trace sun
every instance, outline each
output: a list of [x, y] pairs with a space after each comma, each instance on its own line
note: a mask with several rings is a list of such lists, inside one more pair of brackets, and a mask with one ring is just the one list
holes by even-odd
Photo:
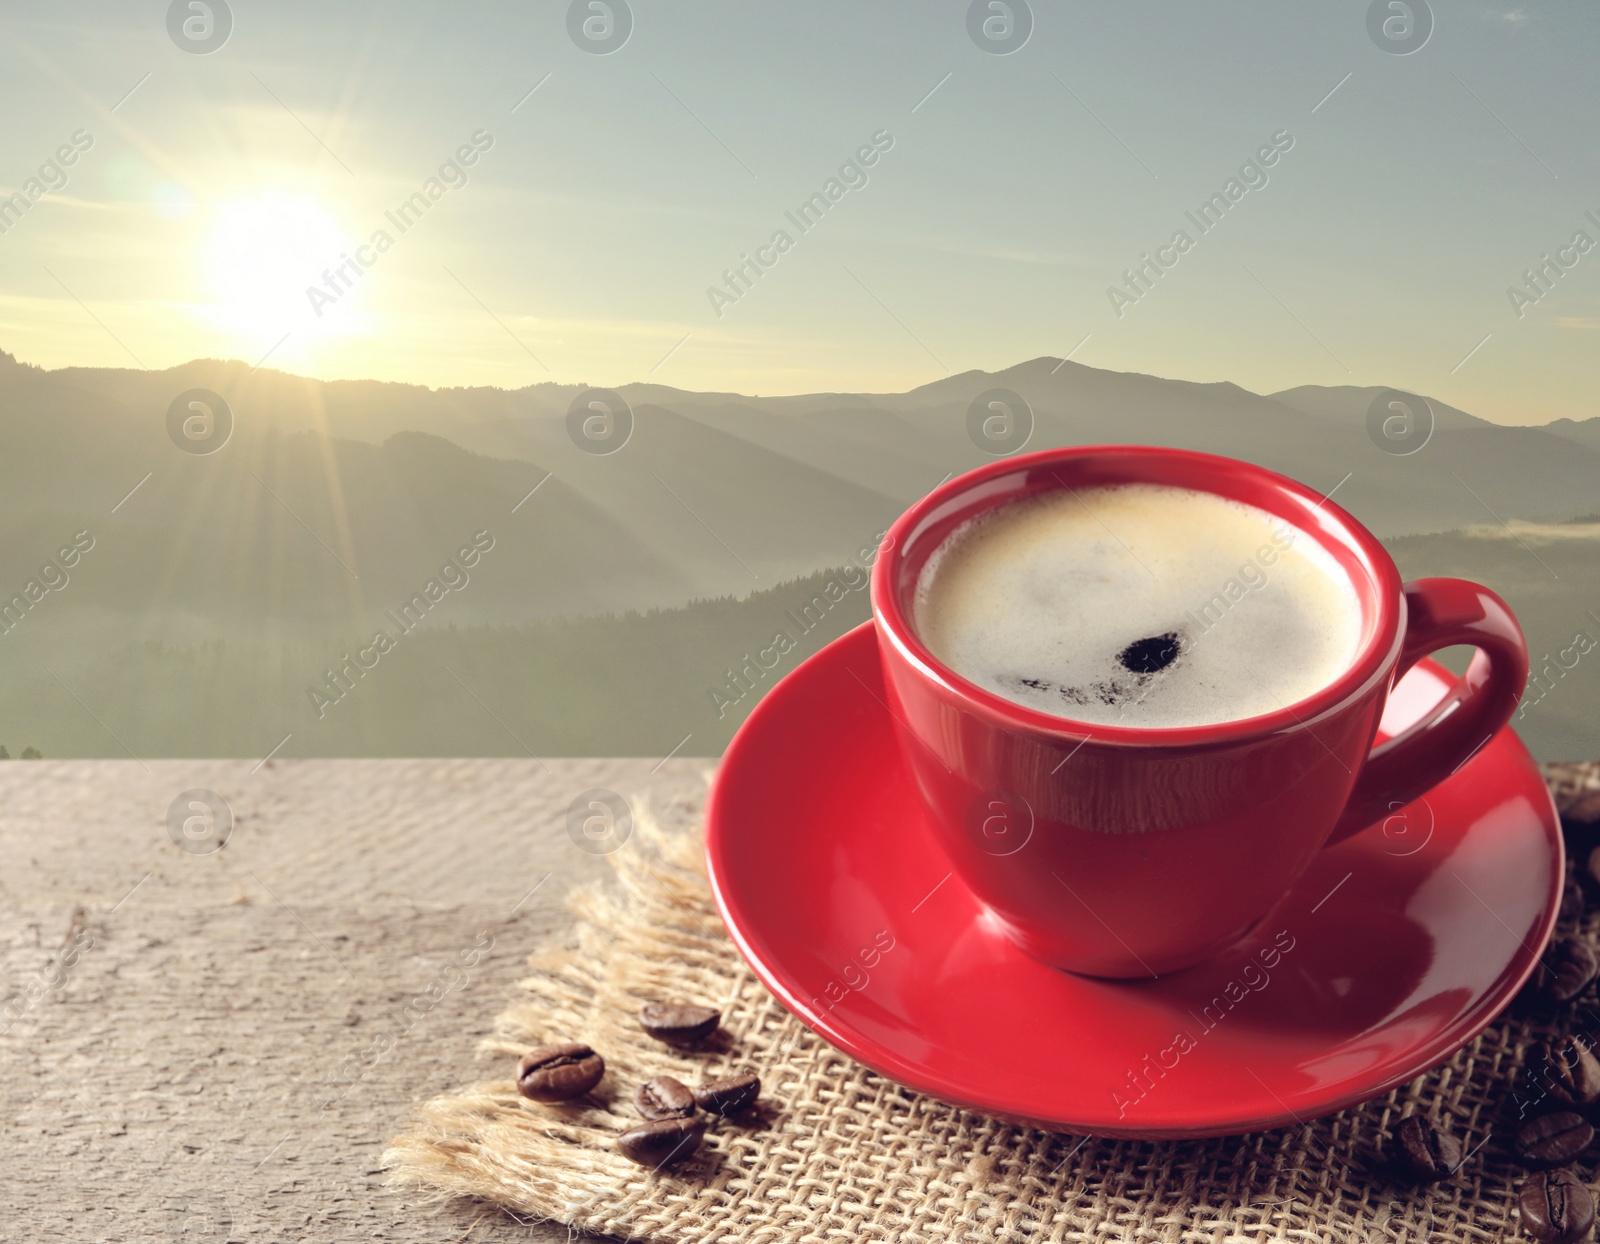
[[[315, 197], [265, 189], [250, 195], [220, 202], [214, 209], [214, 221], [205, 251], [205, 277], [210, 297], [206, 315], [217, 329], [247, 342], [270, 341], [307, 326], [310, 309], [306, 288], [323, 284], [322, 271], [339, 264], [355, 236]], [[318, 336], [361, 331], [356, 306], [341, 306], [345, 314], [316, 322]]]

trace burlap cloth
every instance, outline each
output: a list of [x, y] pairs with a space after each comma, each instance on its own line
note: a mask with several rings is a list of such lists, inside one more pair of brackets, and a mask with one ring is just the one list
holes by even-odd
[[[1567, 1030], [1593, 1032], [1597, 1017], [1585, 1006], [1552, 1020], [1523, 1014], [1517, 1005], [1441, 1067], [1363, 1106], [1295, 1127], [1240, 1137], [1186, 1142], [1117, 1141], [1018, 1128], [962, 1111], [893, 1084], [824, 1044], [776, 1003], [740, 958], [722, 930], [703, 875], [698, 835], [666, 835], [641, 818], [635, 840], [611, 856], [617, 883], [573, 892], [576, 943], [532, 955], [533, 974], [484, 1046], [500, 1077], [429, 1102], [385, 1156], [394, 1183], [428, 1193], [483, 1198], [521, 1216], [559, 1220], [585, 1231], [679, 1242], [1008, 1241], [1494, 1241], [1519, 1233], [1515, 1197], [1524, 1174], [1507, 1151], [1526, 1054], [1533, 1040]], [[628, 1163], [614, 1149], [615, 1133], [636, 1123], [631, 1089], [650, 1075], [672, 1074], [689, 1083], [725, 1068], [759, 1071], [765, 1107], [757, 1125], [716, 1122], [695, 1159], [659, 1174]], [[590, 1103], [548, 1108], [523, 1101], [510, 1078], [515, 1058], [537, 1043], [585, 1040], [606, 1056], [608, 1073]], [[1448, 1122], [1471, 1153], [1452, 1180], [1418, 1189], [1390, 1175], [1388, 1132], [1399, 1118], [1416, 1111]], [[708, 1001], [724, 1011], [721, 1046], [692, 1054], [669, 1050], [644, 1036], [634, 1016], [643, 1001], [675, 995]], [[1600, 787], [1600, 766], [1552, 766], [1546, 771], [1561, 807]], [[1591, 939], [1600, 928], [1598, 912], [1581, 922]]]

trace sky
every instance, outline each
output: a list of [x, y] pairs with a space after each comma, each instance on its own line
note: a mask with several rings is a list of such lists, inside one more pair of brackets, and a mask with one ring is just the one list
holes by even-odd
[[[985, 11], [1001, 41], [969, 33], [969, 4], [750, 3], [314, 4], [200, 1], [0, 6], [0, 187], [24, 197], [0, 234], [0, 348], [39, 366], [164, 366], [222, 356], [324, 378], [375, 378], [438, 386], [648, 382], [759, 394], [901, 390], [975, 367], [993, 371], [1038, 355], [1268, 392], [1301, 384], [1393, 385], [1507, 424], [1600, 416], [1599, 7], [1445, 3], [1390, 14], [1392, 36], [1369, 34], [1369, 5], [1241, 3], [1008, 4], [1029, 38], [1003, 55], [1005, 13]], [[1190, 217], [1214, 194], [1229, 206], [1203, 232]], [[422, 209], [396, 223], [389, 216], [413, 194]], [[1428, 41], [1403, 55], [1408, 21]], [[1543, 288], [1523, 276], [1550, 256]], [[724, 275], [752, 256], [741, 285]], [[818, 193], [827, 211], [796, 215]]]

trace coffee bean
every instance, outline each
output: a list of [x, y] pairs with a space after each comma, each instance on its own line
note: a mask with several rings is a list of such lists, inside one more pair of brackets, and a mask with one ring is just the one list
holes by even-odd
[[693, 1091], [694, 1098], [701, 1108], [711, 1114], [727, 1117], [746, 1109], [756, 1101], [760, 1091], [760, 1079], [755, 1073], [745, 1072], [697, 1085]]
[[720, 1023], [720, 1012], [710, 1007], [685, 1003], [654, 1002], [644, 1005], [639, 1014], [640, 1021], [648, 1035], [673, 1046], [690, 1046], [713, 1033]]
[[578, 1043], [560, 1043], [538, 1047], [522, 1057], [517, 1068], [517, 1088], [522, 1095], [536, 1102], [551, 1103], [566, 1101], [583, 1095], [596, 1086], [604, 1075], [605, 1065], [603, 1058], [586, 1045]]
[[1454, 1173], [1463, 1160], [1461, 1142], [1454, 1135], [1419, 1115], [1412, 1115], [1402, 1120], [1395, 1133], [1397, 1159], [1402, 1168], [1414, 1179], [1420, 1182], [1429, 1182], [1445, 1178]]
[[1566, 846], [1568, 859], [1572, 862], [1574, 877], [1588, 889], [1593, 883], [1587, 873], [1587, 862], [1591, 853], [1600, 843], [1600, 823], [1577, 823], [1563, 818], [1562, 831]]
[[1595, 1206], [1591, 1192], [1571, 1170], [1560, 1169], [1531, 1175], [1520, 1190], [1519, 1203], [1523, 1224], [1528, 1233], [1543, 1244], [1575, 1244], [1588, 1236], [1595, 1220]]
[[1565, 805], [1559, 810], [1564, 828], [1583, 829], [1600, 829], [1600, 788], [1589, 788], [1565, 801]]
[[635, 1092], [634, 1103], [642, 1117], [648, 1120], [691, 1117], [696, 1111], [696, 1097], [687, 1086], [671, 1076], [658, 1076], [641, 1084]]
[[679, 1117], [655, 1120], [638, 1125], [620, 1134], [617, 1139], [618, 1148], [625, 1158], [640, 1165], [657, 1168], [682, 1160], [693, 1154], [701, 1142], [705, 1126], [703, 1119]]
[[1597, 968], [1595, 953], [1585, 942], [1575, 937], [1563, 937], [1553, 941], [1542, 956], [1538, 974], [1541, 991], [1548, 1000], [1558, 1003], [1569, 1003], [1595, 979]]
[[1600, 1102], [1600, 1061], [1585, 1042], [1577, 1037], [1569, 1037], [1563, 1041], [1541, 1044], [1533, 1053], [1532, 1064], [1538, 1071], [1542, 1085], [1553, 1099], [1578, 1111], [1587, 1111]]
[[1578, 857], [1584, 862], [1577, 870], [1577, 880], [1594, 895], [1600, 895], [1600, 845], [1594, 845], [1585, 854]]
[[1531, 1120], [1516, 1131], [1513, 1146], [1517, 1157], [1524, 1165], [1534, 1169], [1547, 1169], [1567, 1164], [1585, 1152], [1594, 1139], [1594, 1127], [1579, 1114], [1569, 1111], [1558, 1111]]
[[1562, 833], [1566, 843], [1568, 858], [1573, 862], [1574, 876], [1594, 895], [1597, 885], [1587, 866], [1591, 854], [1600, 843], [1600, 789], [1596, 789], [1558, 800], [1558, 804], [1565, 802], [1566, 806], [1560, 808]]
[[1575, 880], [1568, 880], [1565, 884], [1560, 902], [1559, 915], [1561, 919], [1570, 920], [1581, 918], [1586, 909], [1587, 900], [1583, 887]]

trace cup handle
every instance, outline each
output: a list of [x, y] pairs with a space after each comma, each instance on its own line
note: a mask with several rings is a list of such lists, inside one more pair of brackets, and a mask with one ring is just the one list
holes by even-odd
[[1506, 723], [1521, 696], [1528, 674], [1528, 652], [1520, 626], [1503, 600], [1486, 587], [1458, 578], [1417, 579], [1404, 585], [1407, 620], [1403, 645], [1393, 676], [1395, 683], [1426, 654], [1451, 645], [1470, 645], [1478, 648], [1464, 677], [1426, 717], [1372, 750], [1360, 773], [1348, 803], [1327, 842], [1337, 843], [1407, 804], [1456, 771]]

